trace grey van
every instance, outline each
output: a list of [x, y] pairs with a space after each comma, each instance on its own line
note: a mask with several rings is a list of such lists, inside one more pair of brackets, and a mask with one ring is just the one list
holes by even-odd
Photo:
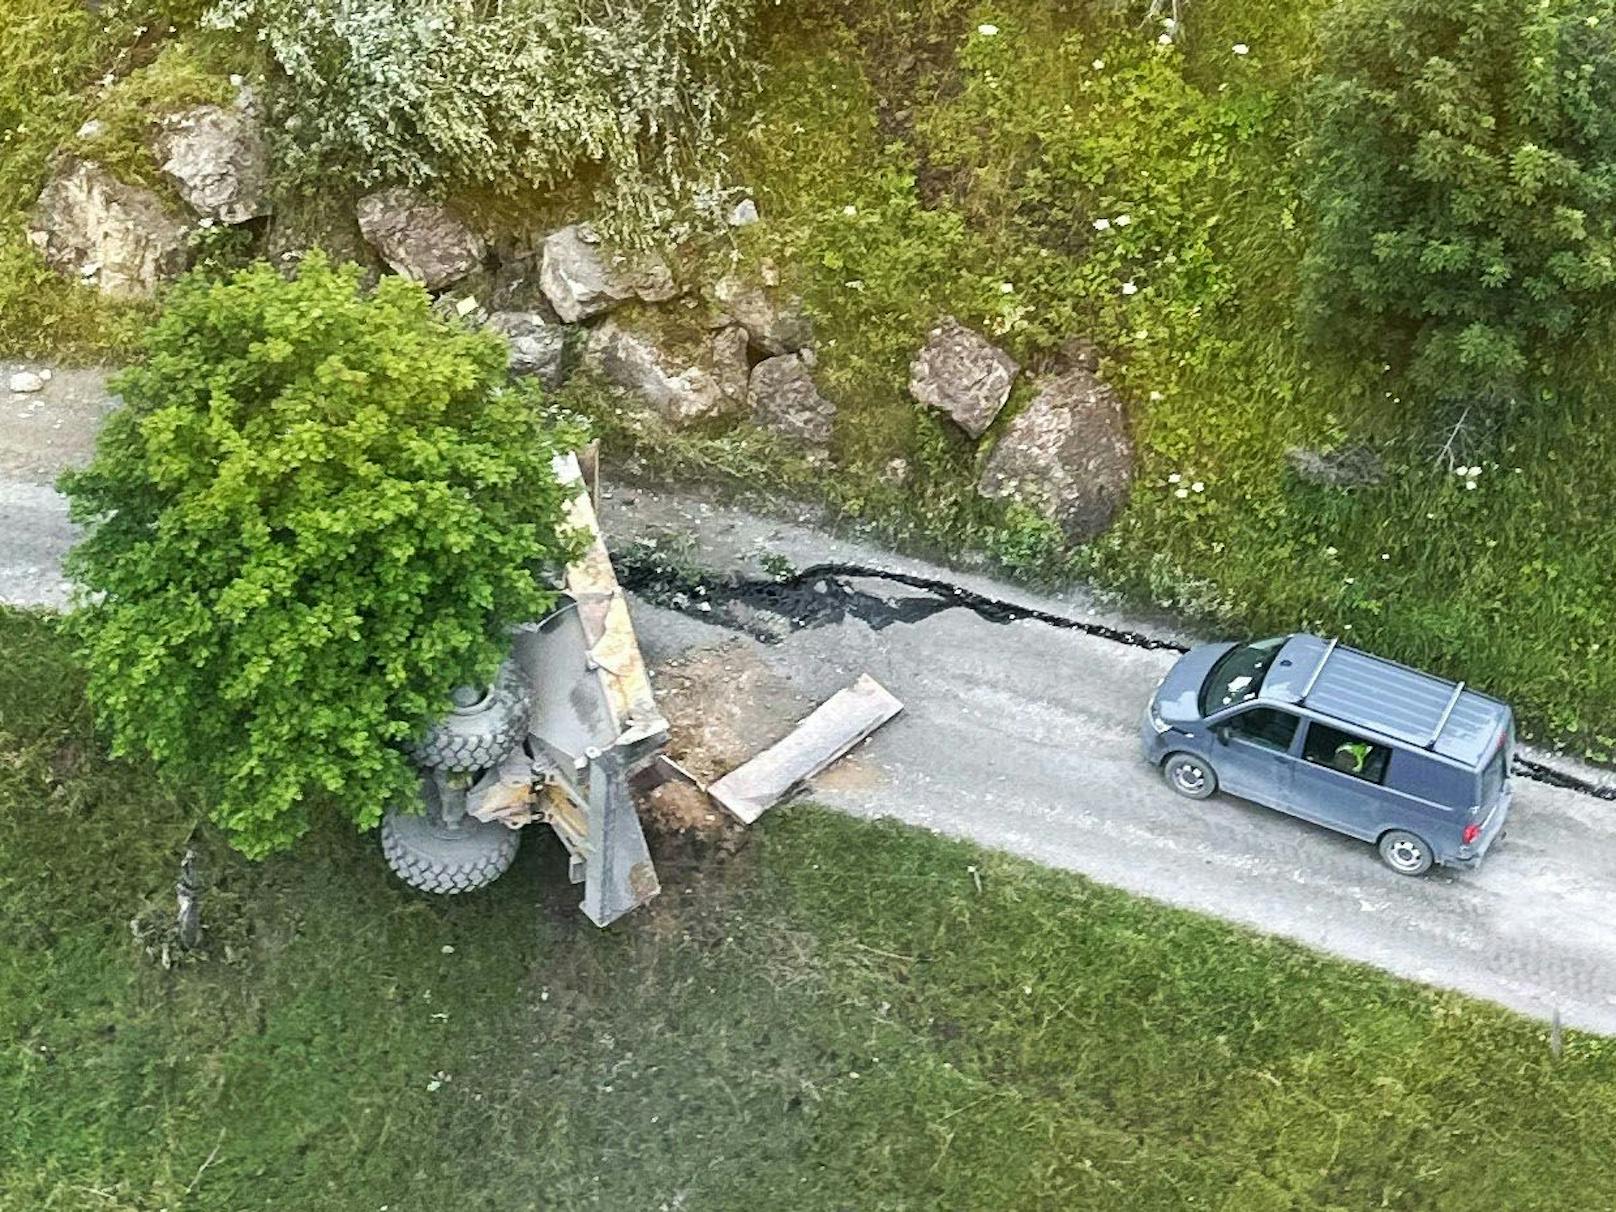
[[1422, 875], [1433, 863], [1474, 869], [1504, 828], [1512, 795], [1509, 774], [1515, 739], [1510, 707], [1472, 689], [1312, 635], [1296, 634], [1247, 643], [1198, 646], [1182, 656], [1151, 695], [1142, 728], [1144, 752], [1174, 790], [1193, 799], [1205, 799], [1219, 789], [1376, 844], [1386, 864], [1403, 875]]

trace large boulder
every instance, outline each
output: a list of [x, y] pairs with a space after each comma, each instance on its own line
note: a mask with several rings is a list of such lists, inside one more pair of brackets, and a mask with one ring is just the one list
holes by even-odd
[[737, 328], [727, 329], [685, 350], [666, 349], [653, 335], [606, 320], [592, 331], [585, 352], [585, 361], [609, 381], [632, 392], [670, 423], [676, 425], [736, 412], [746, 400], [748, 370], [745, 332]]
[[980, 438], [1006, 404], [1020, 365], [975, 332], [959, 324], [954, 318], [945, 316], [911, 364], [909, 390], [915, 401], [945, 413], [973, 438]]
[[746, 331], [750, 343], [763, 353], [772, 356], [796, 352], [811, 345], [813, 338], [812, 324], [797, 297], [777, 298], [775, 291], [732, 274], [720, 278], [709, 291], [716, 325], [737, 324]]
[[1133, 453], [1120, 400], [1113, 391], [1088, 369], [1079, 365], [1047, 381], [1024, 410], [1013, 417], [985, 464], [977, 487], [989, 499], [1015, 499], [1051, 518], [1072, 542], [1085, 542], [1103, 532], [1126, 501], [1133, 476]]
[[30, 225], [30, 240], [54, 269], [95, 284], [103, 294], [120, 299], [151, 298], [160, 284], [184, 271], [188, 256], [189, 227], [181, 217], [173, 213], [155, 192], [120, 182], [97, 163], [69, 158], [61, 163], [39, 197]]
[[406, 187], [394, 187], [365, 196], [358, 202], [357, 219], [364, 238], [396, 273], [421, 283], [428, 291], [438, 291], [460, 280], [481, 264], [486, 250], [483, 239], [445, 206], [435, 203]]
[[748, 394], [749, 405], [754, 419], [758, 424], [796, 439], [811, 446], [823, 446], [830, 441], [836, 406], [820, 394], [811, 375], [812, 359], [799, 352], [765, 359], [752, 368]]
[[513, 374], [534, 376], [549, 387], [557, 386], [561, 383], [564, 348], [564, 330], [558, 325], [549, 323], [543, 315], [530, 312], [496, 312], [488, 318], [486, 327], [505, 335], [509, 345], [509, 368]]
[[612, 249], [585, 225], [575, 224], [551, 233], [544, 241], [541, 257], [540, 286], [562, 322], [573, 323], [603, 313], [627, 301], [661, 302], [674, 298], [679, 292], [667, 263], [654, 252], [629, 253]]
[[231, 107], [204, 105], [165, 117], [153, 142], [153, 149], [183, 200], [200, 215], [229, 225], [239, 224], [270, 213], [269, 184], [270, 168], [261, 115], [252, 88], [242, 85]]

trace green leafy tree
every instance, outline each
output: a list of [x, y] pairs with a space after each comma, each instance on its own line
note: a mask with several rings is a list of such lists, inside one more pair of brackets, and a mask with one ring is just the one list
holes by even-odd
[[1304, 270], [1312, 311], [1332, 325], [1350, 324], [1377, 347], [1405, 351], [1415, 382], [1429, 392], [1486, 398], [1513, 391], [1578, 336], [1609, 321], [1616, 298], [1616, 8], [1611, 0], [1357, 0], [1339, 5], [1321, 23], [1322, 69], [1306, 100], [1306, 193], [1315, 228]]
[[487, 677], [498, 662], [507, 625], [540, 614], [554, 598], [543, 573], [568, 559], [576, 537], [565, 527], [566, 493], [552, 472], [551, 457], [579, 436], [508, 379], [499, 339], [452, 328], [433, 316], [423, 290], [394, 277], [363, 293], [356, 270], [311, 255], [291, 281], [260, 264], [221, 282], [183, 281], [146, 338], [146, 357], [114, 382], [125, 406], [110, 417], [91, 465], [62, 479], [75, 518], [89, 529], [68, 563], [83, 595], [72, 624], [82, 644], [92, 698], [119, 754], [141, 754], [212, 789], [213, 817], [243, 852], [257, 857], [293, 843], [323, 803], [369, 828], [389, 804], [413, 795], [413, 776], [399, 746], [446, 709], [452, 686]]

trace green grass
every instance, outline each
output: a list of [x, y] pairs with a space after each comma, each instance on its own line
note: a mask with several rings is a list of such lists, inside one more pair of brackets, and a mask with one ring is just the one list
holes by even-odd
[[532, 837], [514, 871], [487, 893], [449, 902], [423, 899], [390, 882], [371, 839], [329, 827], [291, 856], [256, 865], [230, 857], [206, 829], [194, 832], [204, 880], [205, 951], [166, 970], [155, 960], [179, 855], [200, 816], [194, 794], [160, 788], [144, 770], [101, 759], [62, 639], [44, 619], [0, 614], [0, 1004], [1, 1208], [22, 1210], [479, 1209], [1228, 1209], [1605, 1209], [1616, 1178], [1616, 1045], [1571, 1032], [1557, 1061], [1539, 1024], [924, 833], [798, 807], [776, 812], [731, 856], [663, 838], [656, 844], [666, 892], [650, 909], [603, 933], [578, 917], [555, 847]]

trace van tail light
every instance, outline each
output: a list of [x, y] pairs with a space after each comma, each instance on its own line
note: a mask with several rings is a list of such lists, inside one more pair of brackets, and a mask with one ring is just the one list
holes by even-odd
[[1462, 833], [1462, 843], [1465, 845], [1470, 845], [1478, 838], [1481, 832], [1481, 824], [1474, 822], [1466, 825]]

